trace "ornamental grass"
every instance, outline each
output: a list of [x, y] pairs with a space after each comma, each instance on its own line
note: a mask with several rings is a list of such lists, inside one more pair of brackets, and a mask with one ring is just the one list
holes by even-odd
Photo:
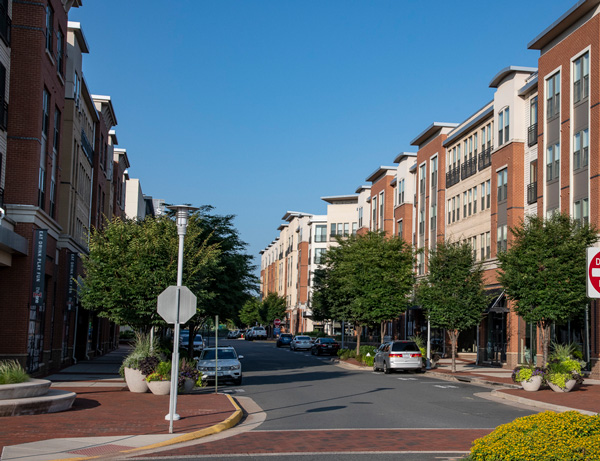
[[500, 426], [490, 434], [473, 442], [470, 456], [467, 460], [478, 461], [529, 461], [600, 460], [600, 415], [587, 416], [575, 411], [560, 413], [548, 411], [539, 414], [518, 418], [512, 422]]

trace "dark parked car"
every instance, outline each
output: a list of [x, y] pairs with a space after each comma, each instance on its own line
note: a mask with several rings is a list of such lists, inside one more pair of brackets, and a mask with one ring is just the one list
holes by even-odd
[[327, 354], [332, 355], [336, 355], [340, 347], [338, 342], [331, 338], [317, 338], [314, 342], [311, 349], [311, 353], [314, 355]]
[[289, 347], [291, 342], [293, 338], [293, 335], [288, 333], [282, 333], [278, 339], [276, 344], [278, 348], [279, 347], [287, 346]]

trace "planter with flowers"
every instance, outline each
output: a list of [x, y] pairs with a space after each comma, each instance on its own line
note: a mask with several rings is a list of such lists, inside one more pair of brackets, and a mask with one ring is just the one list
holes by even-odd
[[186, 393], [190, 393], [195, 386], [202, 386], [201, 377], [201, 372], [198, 371], [196, 367], [196, 361], [189, 361], [184, 358], [180, 360], [178, 383], [178, 388], [179, 392]]
[[547, 378], [549, 387], [556, 392], [568, 392], [576, 388], [577, 385], [583, 383], [583, 378], [581, 375], [581, 365], [579, 361], [574, 359], [569, 359], [561, 361], [553, 361], [548, 364], [548, 376]]
[[146, 381], [148, 382], [148, 386], [151, 392], [156, 395], [166, 395], [170, 393], [171, 363], [170, 361], [161, 361], [156, 365], [155, 370], [146, 377]]
[[134, 347], [132, 351], [124, 360], [119, 370], [122, 377], [124, 377], [129, 390], [133, 392], [143, 393], [148, 391], [147, 383], [145, 379], [147, 375], [143, 371], [141, 365], [146, 359], [152, 357], [156, 358], [158, 345], [157, 341], [151, 339], [149, 335], [137, 334], [134, 343]]
[[533, 364], [530, 363], [516, 367], [513, 371], [512, 376], [513, 382], [520, 383], [522, 387], [525, 391], [538, 391], [546, 379], [546, 370]]

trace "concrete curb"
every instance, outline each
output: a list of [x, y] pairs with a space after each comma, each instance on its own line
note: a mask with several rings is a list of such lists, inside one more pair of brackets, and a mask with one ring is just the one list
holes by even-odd
[[568, 411], [576, 411], [584, 415], [593, 416], [598, 414], [594, 412], [567, 407], [544, 402], [530, 399], [501, 392], [497, 390], [493, 390], [490, 395], [501, 399], [508, 400], [524, 405], [562, 413]]
[[[233, 397], [228, 394], [225, 394], [235, 409], [234, 413], [224, 421], [213, 426], [179, 436], [169, 440], [153, 444], [112, 453], [111, 456], [115, 456], [119, 454], [126, 454], [135, 452], [155, 449], [186, 442], [188, 442], [224, 431], [233, 427], [239, 423], [243, 416], [242, 410]], [[105, 458], [103, 455], [96, 456], [75, 458], [67, 458], [52, 460], [55, 461], [81, 461], [101, 458]]]
[[508, 388], [519, 389], [522, 387], [516, 384], [506, 383], [497, 382], [475, 377], [470, 376], [458, 375], [454, 375], [447, 373], [438, 372], [427, 370], [426, 375], [445, 380], [449, 381], [460, 382], [475, 384], [487, 387], [498, 388]]

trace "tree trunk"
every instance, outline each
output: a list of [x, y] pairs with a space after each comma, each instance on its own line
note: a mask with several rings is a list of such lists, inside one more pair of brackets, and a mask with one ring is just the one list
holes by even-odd
[[387, 322], [383, 322], [383, 320], [380, 325], [380, 332], [381, 336], [380, 340], [382, 345], [384, 341], [384, 337], [386, 333]]
[[550, 322], [543, 320], [537, 324], [541, 334], [542, 350], [542, 367], [547, 366], [548, 360], [548, 356], [550, 337]]
[[355, 329], [357, 341], [356, 350], [357, 357], [359, 355], [361, 339], [362, 327], [363, 326], [357, 325], [356, 329]]
[[459, 334], [459, 330], [448, 330], [448, 334], [450, 338], [451, 344], [452, 362], [451, 369], [452, 373], [456, 373], [456, 359], [457, 345], [457, 341]]

